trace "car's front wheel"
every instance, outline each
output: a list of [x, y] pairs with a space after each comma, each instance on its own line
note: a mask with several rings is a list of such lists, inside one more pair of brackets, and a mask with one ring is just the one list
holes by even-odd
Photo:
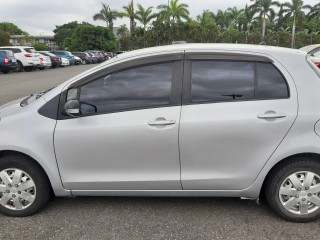
[[276, 169], [272, 171], [266, 182], [266, 195], [268, 203], [275, 212], [282, 217], [288, 220], [296, 222], [308, 222], [319, 218], [320, 214], [320, 162], [309, 157], [295, 157], [286, 162], [286, 164], [280, 164]]
[[47, 177], [39, 165], [23, 155], [8, 155], [0, 158], [0, 212], [8, 216], [21, 217], [32, 215], [41, 209], [49, 200], [51, 191], [49, 182]]

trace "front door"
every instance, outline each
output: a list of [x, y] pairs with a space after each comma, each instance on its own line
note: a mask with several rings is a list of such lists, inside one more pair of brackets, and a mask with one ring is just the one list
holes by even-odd
[[[182, 64], [180, 60], [140, 65], [110, 73], [84, 84], [76, 89], [69, 90], [68, 98], [76, 97], [81, 103], [81, 113], [80, 117], [58, 120], [55, 131], [54, 140], [57, 159], [64, 187], [73, 190], [146, 190], [157, 189], [164, 190], [181, 189], [178, 139], [178, 135], [181, 105], [173, 100], [173, 94], [178, 94], [175, 81], [181, 81]], [[180, 75], [180, 79], [175, 78]], [[77, 95], [73, 93], [79, 91]]]

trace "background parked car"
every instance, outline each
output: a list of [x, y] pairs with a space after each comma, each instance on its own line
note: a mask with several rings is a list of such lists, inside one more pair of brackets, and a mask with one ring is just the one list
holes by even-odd
[[112, 52], [105, 52], [105, 53], [108, 57], [108, 59], [110, 59], [114, 57], [116, 55]]
[[87, 55], [88, 53], [92, 60], [92, 63], [98, 63], [98, 59], [95, 55], [95, 54], [91, 52], [87, 52]]
[[4, 73], [9, 73], [10, 70], [14, 70], [18, 67], [17, 66], [16, 60], [12, 51], [8, 50], [0, 50], [0, 71]]
[[48, 51], [40, 51], [40, 52], [42, 55], [50, 57], [52, 64], [51, 68], [61, 67], [62, 63], [61, 58]]
[[300, 50], [307, 52], [309, 54], [309, 58], [320, 68], [320, 44], [313, 44], [315, 45], [310, 45], [300, 48]]
[[39, 54], [40, 65], [37, 67], [41, 70], [45, 70], [43, 69], [48, 68], [52, 66], [52, 63], [50, 57], [44, 55], [40, 53]]
[[96, 58], [97, 56], [98, 63], [100, 63], [106, 60], [104, 55], [101, 51], [93, 50], [87, 50], [84, 52], [90, 52], [94, 54], [95, 56]]
[[68, 66], [70, 66], [70, 61], [69, 60], [65, 58], [61, 58], [62, 62], [61, 67]]
[[82, 59], [80, 57], [76, 56], [73, 55], [73, 56], [75, 60], [75, 65], [83, 64], [82, 63]]
[[52, 51], [49, 51], [52, 53], [62, 58], [64, 58], [68, 60], [69, 60], [70, 64], [71, 65], [75, 64], [75, 61], [74, 57], [70, 52], [62, 50], [56, 50]]
[[82, 64], [88, 64], [93, 63], [92, 57], [88, 54], [90, 53], [82, 52], [72, 52], [73, 55], [78, 57], [81, 58], [82, 62]]
[[17, 61], [17, 71], [24, 71], [22, 70], [28, 71], [32, 71], [32, 70], [37, 68], [40, 64], [39, 55], [35, 50], [33, 47], [23, 46], [3, 46], [5, 47], [0, 47], [0, 50], [11, 50], [14, 54], [15, 57]]

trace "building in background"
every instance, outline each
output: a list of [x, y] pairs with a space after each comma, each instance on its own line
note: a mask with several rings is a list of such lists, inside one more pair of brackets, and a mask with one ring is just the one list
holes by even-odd
[[54, 40], [54, 36], [52, 35], [43, 35], [35, 36], [17, 35], [11, 35], [10, 38], [10, 44], [14, 46], [31, 46], [36, 43], [44, 43], [47, 47], [48, 50], [51, 50], [58, 49], [58, 45], [57, 44]]

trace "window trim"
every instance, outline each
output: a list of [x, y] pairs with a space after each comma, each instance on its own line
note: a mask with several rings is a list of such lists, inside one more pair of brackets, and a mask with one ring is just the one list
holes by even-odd
[[78, 118], [99, 115], [131, 111], [147, 109], [159, 108], [177, 106], [181, 106], [182, 91], [183, 69], [183, 53], [175, 54], [169, 54], [157, 56], [147, 57], [131, 60], [108, 67], [106, 67], [94, 73], [87, 76], [80, 80], [73, 83], [65, 90], [61, 93], [60, 97], [58, 115], [58, 120], [71, 119], [76, 117], [67, 116], [64, 112], [64, 106], [66, 102], [67, 97], [67, 93], [70, 89], [74, 88], [78, 88], [78, 95], [77, 97], [79, 101], [81, 87], [89, 83], [99, 79], [110, 74], [114, 74], [118, 72], [123, 71], [134, 68], [164, 63], [173, 62], [173, 73], [171, 82], [170, 103], [165, 105], [149, 106], [132, 108], [110, 111], [101, 112], [97, 113], [82, 115], [77, 117]]
[[[291, 95], [289, 85], [287, 80], [283, 73], [279, 69], [274, 63], [274, 61], [266, 57], [262, 56], [257, 56], [245, 54], [223, 54], [207, 53], [203, 54], [195, 53], [186, 53], [186, 57], [184, 63], [184, 76], [183, 93], [182, 104], [185, 105], [208, 104], [213, 103], [224, 103], [237, 102], [256, 101], [273, 100], [277, 100], [290, 99]], [[246, 62], [250, 62], [254, 64], [254, 97], [251, 99], [244, 99], [240, 100], [238, 99], [222, 100], [217, 101], [211, 100], [200, 102], [192, 102], [192, 62], [195, 61], [220, 61], [218, 60], [225, 61]], [[274, 98], [273, 99], [267, 98], [257, 98], [258, 75], [257, 72], [257, 63], [270, 63], [278, 71], [285, 81], [287, 87], [288, 93], [288, 97]]]

